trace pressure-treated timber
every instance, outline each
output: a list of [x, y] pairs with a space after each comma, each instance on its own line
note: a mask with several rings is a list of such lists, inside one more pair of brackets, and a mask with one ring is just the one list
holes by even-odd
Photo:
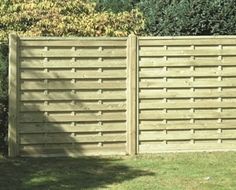
[[129, 154], [133, 155], [136, 154], [137, 149], [136, 134], [137, 128], [136, 119], [137, 115], [136, 100], [137, 102], [136, 95], [136, 91], [137, 87], [136, 80], [137, 71], [136, 73], [137, 61], [137, 38], [134, 34], [130, 34], [128, 40], [128, 68], [129, 80], [128, 87], [129, 85], [128, 94], [128, 128], [129, 126], [128, 133], [128, 146]]
[[18, 51], [19, 53], [18, 47], [19, 39], [18, 41], [18, 36], [15, 34], [10, 34], [9, 37], [9, 47], [10, 51], [9, 56], [9, 113], [8, 142], [9, 143], [8, 150], [9, 157], [13, 157], [18, 156], [19, 152], [18, 131], [17, 121], [18, 113], [18, 95], [19, 97], [18, 87], [19, 83], [18, 78]]
[[166, 152], [213, 151], [221, 151], [236, 150], [236, 36], [158, 37], [138, 37], [133, 34], [126, 38], [83, 38], [72, 37], [64, 38], [52, 37], [48, 38], [42, 37], [31, 38], [14, 35], [10, 35], [9, 104], [9, 156], [70, 156], [91, 155], [128, 154]]
[[139, 153], [173, 152], [192, 151], [201, 151], [236, 150], [236, 108], [235, 104], [236, 96], [236, 36], [223, 36], [221, 37], [138, 37], [138, 82], [139, 86], [138, 95], [138, 147]]
[[[127, 69], [128, 65], [127, 56], [127, 38], [35, 38], [19, 37], [18, 49], [14, 52], [19, 56], [14, 62], [19, 66], [12, 69], [19, 69], [18, 74], [14, 74], [18, 81], [13, 83], [18, 85], [18, 92], [14, 91], [13, 96], [19, 97], [13, 101], [14, 105], [19, 107], [15, 110], [17, 118], [13, 121], [18, 132], [18, 139], [13, 148], [18, 148], [19, 156], [68, 156], [90, 154], [88, 155], [113, 154], [127, 154], [127, 108], [128, 103], [127, 82], [128, 76]], [[110, 143], [113, 146], [106, 146]]]

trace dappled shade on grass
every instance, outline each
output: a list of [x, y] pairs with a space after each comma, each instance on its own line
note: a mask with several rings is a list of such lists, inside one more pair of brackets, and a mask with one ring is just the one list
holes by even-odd
[[32, 158], [10, 159], [0, 159], [0, 168], [3, 173], [2, 177], [0, 179], [0, 189], [8, 190], [17, 189], [40, 189], [61, 190], [68, 189], [72, 190], [96, 188], [106, 188], [112, 184], [130, 180], [142, 176], [149, 176], [153, 173], [143, 170], [136, 169], [124, 164], [120, 163], [121, 159], [110, 158], [86, 157], [82, 157], [80, 158]]
[[12, 159], [0, 158], [0, 169], [1, 173], [0, 180], [0, 190], [77, 190], [84, 189], [88, 190], [99, 189], [126, 190], [191, 190], [235, 190], [236, 184], [236, 152], [216, 152], [214, 153], [192, 153], [141, 155], [133, 157], [124, 156], [124, 157], [117, 156], [109, 157], [91, 157], [69, 158], [22, 158]]

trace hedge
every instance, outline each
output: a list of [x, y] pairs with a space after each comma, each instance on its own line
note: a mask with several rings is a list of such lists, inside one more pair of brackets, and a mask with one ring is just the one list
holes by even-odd
[[146, 20], [145, 33], [146, 34], [155, 36], [160, 35], [176, 36], [183, 35], [232, 35], [236, 34], [236, 23], [235, 25], [236, 17], [236, 0], [226, 0], [228, 1], [220, 0], [165, 0], [167, 1], [159, 0], [141, 0], [138, 6], [143, 13]]
[[5, 151], [6, 149], [6, 141], [7, 131], [8, 105], [8, 91], [7, 93], [8, 85], [8, 48], [6, 44], [4, 44], [0, 43], [0, 149]]

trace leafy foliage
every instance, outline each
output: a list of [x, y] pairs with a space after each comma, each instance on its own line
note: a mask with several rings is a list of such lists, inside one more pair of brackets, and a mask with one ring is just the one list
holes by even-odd
[[96, 0], [96, 9], [101, 12], [103, 11], [107, 11], [116, 13], [125, 11], [129, 11], [133, 9], [135, 5], [138, 1], [139, 0], [118, 0], [120, 1], [114, 0]]
[[232, 0], [222, 1], [224, 0], [193, 0], [195, 1], [187, 0], [168, 0], [164, 1], [160, 0], [141, 0], [138, 6], [142, 11], [147, 21], [145, 28], [145, 33], [151, 35], [217, 35], [223, 35], [236, 34], [236, 27], [235, 23], [236, 19], [236, 1]]
[[35, 36], [126, 36], [132, 32], [138, 34], [144, 28], [144, 20], [141, 12], [136, 9], [130, 9], [127, 11], [116, 13], [106, 11], [100, 12], [96, 10], [96, 3], [93, 3], [87, 0], [67, 0], [63, 1], [57, 0], [34, 0], [30, 1], [24, 0], [10, 0], [8, 1], [1, 1], [0, 6], [0, 18], [1, 16], [0, 25], [1, 30], [0, 33], [0, 40], [7, 39], [7, 35], [12, 31], [17, 31], [20, 35]]
[[8, 85], [8, 47], [4, 44], [0, 44], [0, 149], [6, 148], [5, 147], [6, 142], [7, 126], [7, 122], [8, 100], [8, 91], [7, 93]]

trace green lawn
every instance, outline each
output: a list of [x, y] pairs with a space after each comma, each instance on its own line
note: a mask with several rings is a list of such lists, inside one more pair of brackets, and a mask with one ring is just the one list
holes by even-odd
[[227, 153], [193, 153], [171, 154], [145, 155], [141, 155], [134, 157], [103, 157], [59, 158], [24, 158], [12, 159], [0, 158], [0, 190], [19, 190], [23, 189], [36, 190], [60, 190], [97, 189], [113, 189], [122, 190], [128, 189], [133, 190], [137, 189], [174, 190], [236, 190], [236, 153], [229, 152]]

